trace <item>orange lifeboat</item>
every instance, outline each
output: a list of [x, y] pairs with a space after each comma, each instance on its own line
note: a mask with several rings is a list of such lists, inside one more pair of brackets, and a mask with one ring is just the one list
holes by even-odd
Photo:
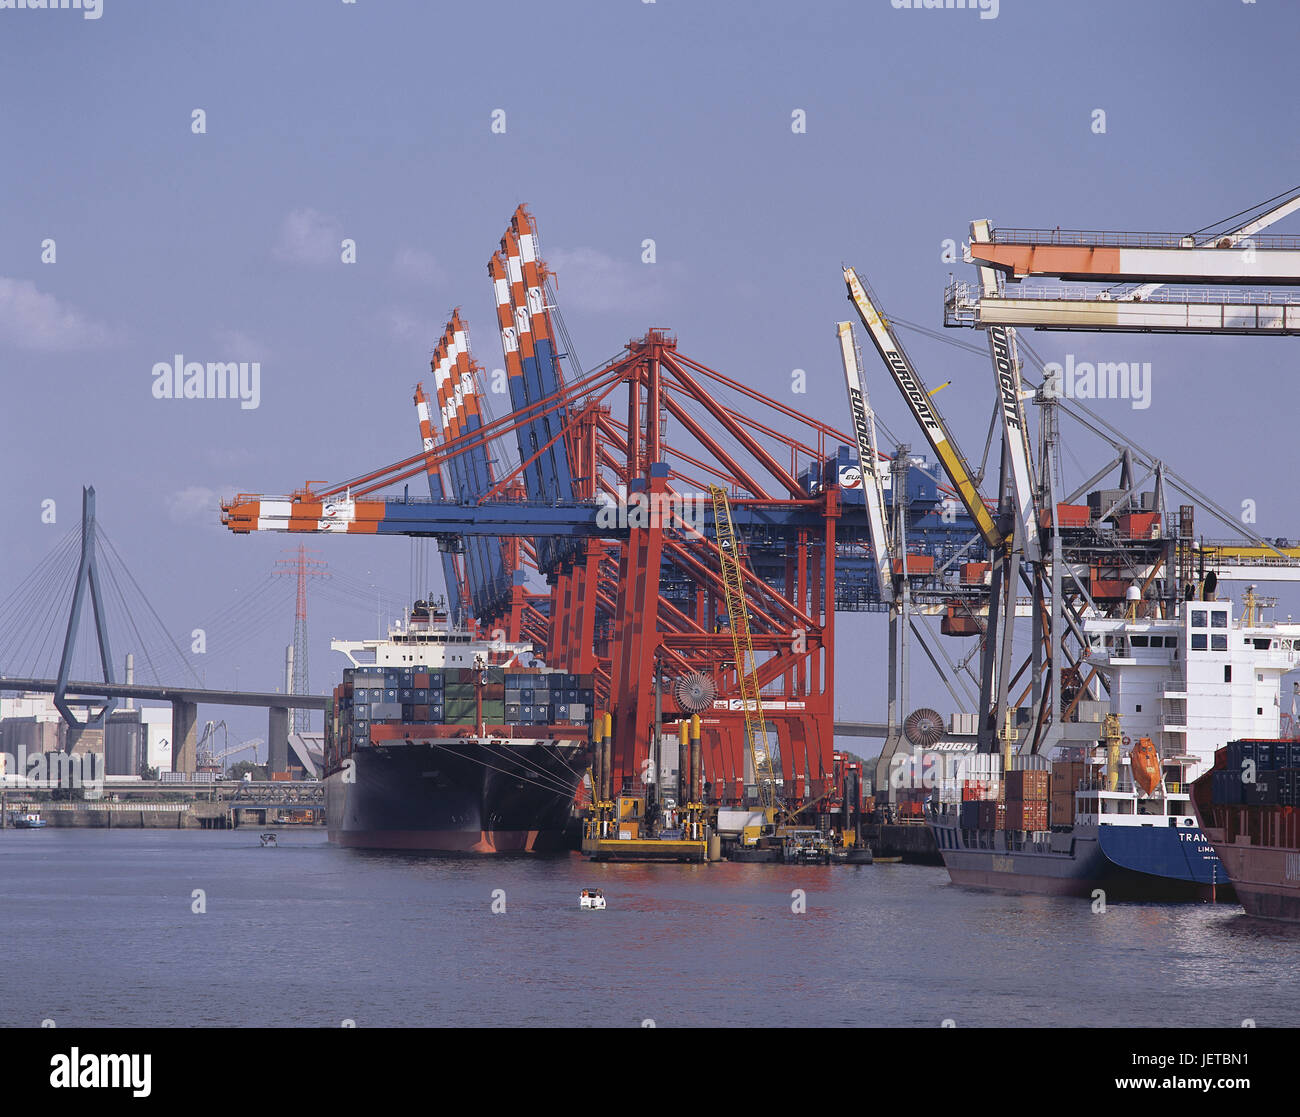
[[1141, 737], [1133, 748], [1130, 758], [1132, 772], [1135, 784], [1139, 791], [1145, 795], [1151, 795], [1159, 785], [1161, 780], [1161, 768], [1159, 754], [1150, 738]]

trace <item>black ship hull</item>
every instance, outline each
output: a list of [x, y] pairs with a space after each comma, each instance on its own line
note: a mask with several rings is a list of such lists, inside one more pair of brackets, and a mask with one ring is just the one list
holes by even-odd
[[442, 738], [411, 735], [406, 739], [359, 747], [342, 767], [325, 777], [328, 840], [351, 848], [423, 850], [478, 854], [550, 852], [567, 848], [572, 837], [566, 834], [574, 798], [588, 762], [587, 747], [579, 742], [541, 738], [519, 739]]

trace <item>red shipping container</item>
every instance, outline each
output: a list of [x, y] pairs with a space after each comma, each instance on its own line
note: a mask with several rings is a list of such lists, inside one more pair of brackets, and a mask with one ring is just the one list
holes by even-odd
[[984, 562], [971, 562], [963, 564], [961, 571], [961, 584], [966, 585], [983, 585], [987, 576], [991, 573], [991, 564]]
[[1005, 774], [1004, 778], [1006, 785], [1006, 798], [1010, 800], [1023, 801], [1045, 801], [1049, 796], [1049, 773], [1045, 770], [1013, 770]]
[[957, 602], [951, 602], [947, 606], [941, 622], [941, 634], [949, 636], [965, 636], [982, 635], [983, 628], [980, 617], [972, 614], [970, 609]]
[[[911, 576], [932, 574], [934, 570], [934, 557], [930, 555], [913, 554], [909, 553], [906, 560], [908, 573]], [[895, 573], [901, 575], [903, 571], [903, 560], [895, 559]]]
[[427, 722], [429, 719], [429, 707], [426, 705], [416, 705], [414, 708], [414, 720], [417, 722]]
[[[1087, 504], [1077, 505], [1058, 503], [1057, 508], [1057, 522], [1062, 529], [1087, 527], [1089, 521], [1089, 509]], [[1044, 510], [1041, 514], [1042, 526], [1044, 530], [1050, 529], [1051, 523], [1050, 511]]]
[[1094, 599], [1117, 600], [1124, 600], [1128, 588], [1132, 583], [1122, 580], [1103, 577], [1095, 571], [1090, 578], [1090, 592]]
[[415, 672], [414, 677], [414, 687], [418, 689], [428, 689], [430, 685], [430, 676], [428, 672]]
[[1143, 512], [1141, 513], [1127, 513], [1120, 515], [1117, 519], [1118, 532], [1123, 536], [1136, 539], [1159, 538], [1160, 534], [1160, 517], [1158, 512]]
[[1042, 831], [1047, 829], [1047, 803], [1043, 801], [1025, 801], [1009, 800], [1006, 805], [1006, 829], [1017, 831]]

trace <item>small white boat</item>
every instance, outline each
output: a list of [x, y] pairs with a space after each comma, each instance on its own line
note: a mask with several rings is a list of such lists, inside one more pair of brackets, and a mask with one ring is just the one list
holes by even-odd
[[268, 832], [260, 835], [260, 839], [262, 847], [277, 847], [277, 837], [275, 833]]
[[17, 816], [10, 821], [14, 828], [25, 829], [31, 829], [44, 828], [47, 824], [40, 814], [35, 812], [29, 812]]
[[607, 905], [601, 889], [582, 889], [580, 897], [580, 908], [584, 910], [604, 910]]

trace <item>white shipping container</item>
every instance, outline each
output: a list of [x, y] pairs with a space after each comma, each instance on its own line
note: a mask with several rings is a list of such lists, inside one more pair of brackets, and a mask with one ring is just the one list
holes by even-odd
[[983, 753], [967, 754], [961, 758], [959, 771], [962, 779], [989, 779], [1000, 775], [1002, 770], [1002, 759], [1000, 755]]
[[978, 715], [973, 713], [953, 713], [950, 719], [950, 732], [956, 735], [970, 736], [976, 734], [978, 729]]
[[1011, 756], [1011, 770], [1050, 770], [1051, 764], [1047, 756], [1035, 755]]
[[745, 810], [720, 808], [718, 814], [717, 829], [720, 834], [738, 835], [746, 828], [764, 825], [764, 818], [761, 812]]

